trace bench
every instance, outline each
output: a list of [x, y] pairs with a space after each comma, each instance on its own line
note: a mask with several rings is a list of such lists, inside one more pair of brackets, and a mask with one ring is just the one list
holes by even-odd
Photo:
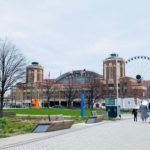
[[64, 116], [62, 115], [50, 115], [48, 117], [50, 122], [51, 121], [63, 121], [64, 120]]
[[67, 129], [71, 127], [73, 125], [74, 121], [72, 120], [64, 120], [64, 116], [62, 115], [50, 115], [49, 117], [48, 115], [49, 122], [42, 123], [38, 123], [34, 129], [31, 131], [35, 133], [40, 132], [49, 132], [58, 130]]
[[0, 116], [6, 117], [11, 116], [16, 116], [16, 112], [2, 112], [1, 111]]
[[87, 124], [100, 122], [105, 119], [105, 116], [103, 115], [97, 115], [97, 112], [96, 111], [92, 111], [92, 116], [90, 118], [89, 116], [86, 122]]
[[97, 112], [96, 111], [92, 111], [92, 117], [96, 117], [96, 122], [100, 122], [100, 121], [104, 120], [104, 115], [97, 115]]

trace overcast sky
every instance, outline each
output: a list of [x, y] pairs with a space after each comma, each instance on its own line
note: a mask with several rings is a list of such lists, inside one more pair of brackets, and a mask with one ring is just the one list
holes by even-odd
[[[150, 56], [150, 0], [0, 0], [0, 37], [3, 38], [7, 37], [9, 39], [19, 48], [26, 58], [29, 64], [34, 61], [39, 62], [44, 68], [44, 76], [48, 78], [48, 72], [52, 73], [50, 78], [54, 78], [65, 72], [78, 69], [87, 69], [102, 74], [102, 68], [103, 60], [111, 53], [118, 53], [120, 57], [127, 59], [134, 56], [141, 55]], [[136, 70], [142, 69], [137, 66], [133, 68]], [[133, 71], [129, 66], [128, 68]], [[138, 63], [134, 63], [135, 66]]]

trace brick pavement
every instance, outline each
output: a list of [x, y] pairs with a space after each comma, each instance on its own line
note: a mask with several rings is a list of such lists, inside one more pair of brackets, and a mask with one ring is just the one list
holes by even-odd
[[[142, 123], [141, 121], [135, 122], [133, 122], [133, 119], [122, 119], [122, 120], [110, 122], [96, 123], [98, 124], [88, 125], [82, 124], [73, 126], [73, 129], [59, 131], [48, 133], [40, 133], [17, 136], [19, 138], [13, 137], [0, 140], [0, 145], [1, 149], [14, 150], [149, 150], [150, 148], [150, 124], [148, 123]], [[128, 116], [124, 117], [123, 115], [123, 118], [132, 118]], [[17, 140], [13, 142], [9, 141], [12, 140]], [[18, 144], [13, 144], [13, 143], [17, 143]]]

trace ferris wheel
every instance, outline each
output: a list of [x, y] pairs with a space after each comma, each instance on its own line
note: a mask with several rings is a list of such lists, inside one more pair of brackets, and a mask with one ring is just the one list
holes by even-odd
[[125, 72], [126, 70], [126, 76], [132, 77], [134, 78], [138, 78], [136, 79], [140, 78], [144, 80], [150, 80], [150, 57], [146, 56], [136, 56], [132, 57], [128, 59], [125, 61], [126, 65], [125, 69], [126, 68]]

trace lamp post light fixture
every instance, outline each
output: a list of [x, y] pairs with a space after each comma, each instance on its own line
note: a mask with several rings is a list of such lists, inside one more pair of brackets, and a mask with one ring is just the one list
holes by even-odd
[[118, 55], [117, 53], [115, 58], [116, 60], [116, 102], [117, 112], [117, 116], [121, 119], [120, 105], [118, 105]]

